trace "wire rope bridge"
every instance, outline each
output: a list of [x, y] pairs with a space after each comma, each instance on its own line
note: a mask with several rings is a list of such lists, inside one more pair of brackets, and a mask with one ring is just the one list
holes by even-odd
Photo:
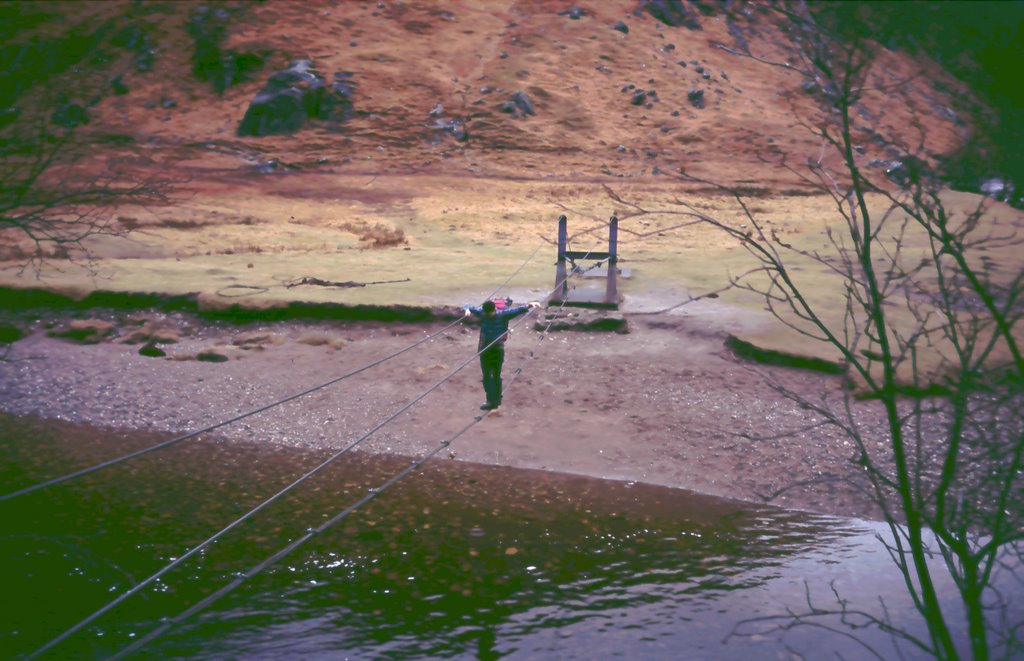
[[[350, 440], [330, 456], [251, 509], [165, 565], [150, 576], [138, 582], [25, 657], [32, 660], [49, 652], [60, 644], [153, 583], [176, 567], [184, 563], [352, 450], [439, 388], [481, 355], [495, 340], [459, 364], [441, 379], [378, 422], [365, 432]], [[112, 658], [122, 658], [136, 652], [177, 624], [205, 609], [252, 577], [280, 560], [317, 534], [334, 525], [417, 469], [486, 418], [486, 414], [475, 414], [455, 433], [439, 440], [437, 445], [376, 487], [369, 488], [363, 496], [250, 568], [235, 574], [232, 580], [180, 613], [162, 619], [159, 625], [116, 653]], [[0, 502], [15, 499], [189, 440], [325, 388], [370, 369], [407, 352], [444, 333], [461, 322], [461, 318], [408, 346], [330, 380], [222, 421], [130, 453], [60, 476], [0, 496]], [[582, 277], [606, 263], [608, 283], [604, 304], [613, 296], [617, 306], [618, 298], [614, 283], [616, 272], [615, 236], [617, 219], [613, 216], [610, 225], [609, 250], [605, 252], [567, 250], [571, 239], [567, 234], [566, 218], [562, 215], [559, 219], [559, 241], [555, 286], [546, 296], [549, 307], [557, 304], [557, 309], [538, 336], [537, 345], [545, 338], [557, 316], [557, 311], [567, 305], [588, 303], [573, 296], [577, 285], [569, 283], [574, 275]], [[503, 283], [487, 297], [492, 298], [512, 281], [536, 256], [546, 242], [542, 242]], [[525, 367], [525, 360], [506, 381], [506, 389], [513, 385]], [[523, 323], [534, 311], [530, 310], [514, 322], [513, 327]], [[575, 260], [597, 262], [588, 268], [577, 267]], [[571, 273], [565, 270], [566, 259], [574, 265]], [[534, 350], [529, 350], [527, 361], [534, 358]]]

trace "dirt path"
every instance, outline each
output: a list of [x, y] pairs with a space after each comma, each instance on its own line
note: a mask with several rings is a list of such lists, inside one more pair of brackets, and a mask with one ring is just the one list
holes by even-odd
[[[872, 504], [850, 486], [827, 476], [854, 474], [849, 461], [853, 449], [835, 432], [824, 426], [789, 434], [816, 424], [818, 417], [776, 393], [769, 380], [813, 398], [840, 395], [836, 377], [742, 363], [723, 347], [728, 317], [710, 301], [663, 315], [630, 317], [630, 334], [563, 332], [541, 337], [527, 320], [508, 345], [504, 374], [507, 384], [520, 367], [523, 373], [507, 387], [503, 409], [488, 416], [441, 455], [450, 459], [547, 470], [671, 486], [736, 499], [775, 504], [837, 515], [872, 516]], [[148, 320], [175, 329], [182, 341], [164, 346], [169, 356], [162, 359], [139, 356], [139, 345], [117, 342], [141, 322], [118, 318], [107, 341], [87, 346], [48, 336], [40, 321], [31, 335], [13, 345], [12, 362], [0, 364], [0, 409], [13, 414], [32, 414], [119, 428], [150, 429], [182, 434], [325, 381], [406, 346], [443, 326], [287, 324], [235, 326], [200, 323], [185, 317], [150, 315]], [[467, 368], [360, 446], [367, 451], [417, 456], [477, 417], [482, 400], [474, 329], [457, 326], [449, 332], [396, 359], [336, 385], [220, 430], [228, 438], [324, 449], [339, 449], [468, 360]], [[194, 361], [196, 353], [213, 347], [229, 360], [218, 363]]]

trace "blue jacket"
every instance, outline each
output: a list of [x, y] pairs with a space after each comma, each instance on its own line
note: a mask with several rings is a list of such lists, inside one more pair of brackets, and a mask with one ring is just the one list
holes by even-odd
[[480, 335], [478, 351], [494, 342], [493, 347], [501, 347], [507, 338], [509, 321], [513, 318], [524, 313], [529, 310], [529, 306], [521, 306], [495, 311], [493, 316], [487, 316], [479, 306], [468, 307], [463, 308], [480, 320]]

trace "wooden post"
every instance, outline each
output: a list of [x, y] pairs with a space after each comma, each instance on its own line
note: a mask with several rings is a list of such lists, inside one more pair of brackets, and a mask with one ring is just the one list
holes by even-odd
[[567, 226], [567, 218], [564, 214], [558, 217], [558, 252], [556, 266], [556, 275], [553, 295], [551, 299], [560, 302], [564, 301], [567, 294], [568, 288], [566, 266]]
[[605, 303], [615, 305], [618, 303], [617, 285], [617, 277], [618, 273], [617, 264], [617, 226], [618, 220], [616, 216], [612, 215], [609, 222], [609, 235], [606, 288]]

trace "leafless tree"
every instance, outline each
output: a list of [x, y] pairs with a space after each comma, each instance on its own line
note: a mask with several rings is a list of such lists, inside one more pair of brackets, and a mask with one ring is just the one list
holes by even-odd
[[[968, 209], [955, 207], [931, 170], [921, 125], [917, 145], [897, 145], [903, 156], [891, 182], [863, 168], [858, 146], [877, 133], [854, 112], [865, 94], [880, 87], [871, 43], [837, 39], [803, 3], [777, 4], [792, 41], [794, 58], [777, 63], [752, 52], [734, 54], [801, 73], [819, 108], [804, 114], [804, 125], [820, 138], [822, 150], [795, 167], [792, 154], [774, 151], [764, 159], [830, 196], [836, 209], [825, 249], [804, 248], [783, 239], [752, 210], [741, 191], [682, 173], [681, 180], [714, 187], [734, 203], [742, 222], [725, 221], [679, 198], [671, 208], [651, 209], [610, 194], [633, 215], [668, 214], [697, 219], [733, 236], [758, 263], [757, 273], [735, 280], [734, 285], [759, 295], [775, 318], [805, 337], [827, 344], [845, 362], [847, 386], [838, 398], [814, 400], [779, 385], [779, 392], [816, 412], [853, 442], [852, 473], [870, 493], [891, 532], [884, 542], [927, 629], [927, 638], [893, 625], [887, 615], [852, 611], [837, 593], [837, 606], [790, 612], [771, 620], [784, 630], [798, 624], [820, 624], [826, 616], [839, 623], [875, 626], [940, 659], [1008, 657], [1024, 653], [1024, 622], [1006, 606], [1013, 596], [1000, 591], [993, 576], [1020, 569], [1024, 542], [1024, 370], [1019, 323], [1024, 310], [1024, 274], [1019, 257], [1012, 263], [997, 263], [985, 253], [1021, 245], [1017, 229], [994, 220], [983, 201]], [[831, 306], [814, 303], [798, 265], [817, 264], [816, 277], [831, 277], [842, 297]], [[955, 622], [949, 604], [939, 599], [935, 555], [958, 590], [966, 622]], [[956, 630], [969, 631], [969, 640], [958, 639]], [[1010, 578], [1020, 592], [1020, 576]]]
[[106, 145], [99, 149], [81, 137], [76, 130], [57, 127], [41, 119], [32, 126], [20, 121], [0, 132], [0, 237], [3, 260], [17, 263], [20, 270], [33, 269], [38, 277], [43, 263], [68, 260], [87, 267], [93, 262], [88, 239], [99, 236], [124, 236], [133, 228], [118, 222], [118, 211], [126, 207], [149, 207], [166, 205], [176, 182], [141, 156], [122, 147]]

